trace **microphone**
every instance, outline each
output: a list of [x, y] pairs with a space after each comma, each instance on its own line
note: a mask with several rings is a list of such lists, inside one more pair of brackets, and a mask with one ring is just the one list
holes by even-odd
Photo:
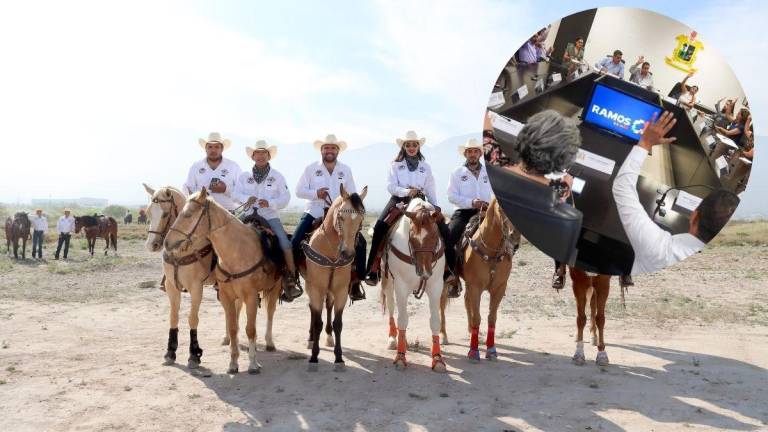
[[675, 190], [682, 191], [690, 188], [699, 187], [703, 187], [708, 189], [711, 191], [715, 191], [716, 189], [710, 185], [700, 184], [696, 184], [694, 185], [690, 185], [678, 187], [671, 187], [662, 193], [661, 197], [654, 202], [657, 204], [651, 217], [653, 219], [657, 214], [662, 217], [666, 217], [665, 200], [667, 195], [670, 191]]

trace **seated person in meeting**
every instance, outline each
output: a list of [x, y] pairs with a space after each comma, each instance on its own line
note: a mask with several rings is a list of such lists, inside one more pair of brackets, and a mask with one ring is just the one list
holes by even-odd
[[690, 72], [686, 76], [681, 83], [681, 93], [678, 99], [679, 103], [689, 112], [694, 106], [696, 102], [696, 95], [699, 89], [696, 85], [691, 86], [687, 86], [687, 82], [689, 78], [693, 76], [694, 72]]
[[619, 50], [615, 50], [612, 56], [607, 57], [595, 64], [595, 68], [602, 73], [608, 73], [614, 75], [620, 79], [624, 79], [624, 64], [622, 60], [623, 53]]
[[564, 52], [562, 62], [566, 64], [572, 61], [577, 62], [583, 61], [584, 53], [584, 42], [583, 38], [579, 37], [572, 43], [568, 43]]
[[640, 56], [635, 64], [630, 67], [630, 76], [629, 81], [649, 90], [653, 90], [653, 79], [652, 74], [650, 71], [650, 63], [644, 60], [644, 56]]
[[742, 142], [747, 126], [746, 124], [750, 114], [746, 108], [742, 108], [733, 120], [725, 128], [718, 126], [714, 126], [717, 132], [730, 138], [740, 147], [745, 147], [746, 141]]
[[676, 122], [671, 112], [664, 112], [658, 120], [654, 117], [646, 126], [638, 143], [632, 149], [622, 165], [613, 183], [613, 195], [622, 224], [635, 254], [635, 258], [631, 274], [637, 274], [659, 270], [680, 261], [701, 250], [707, 242], [711, 241], [727, 222], [737, 207], [739, 200], [735, 194], [721, 189], [712, 192], [704, 198], [690, 218], [690, 227], [687, 233], [673, 235], [656, 225], [646, 212], [639, 199], [637, 185], [640, 170], [652, 147], [661, 144], [670, 144], [675, 141], [675, 137], [665, 138]]
[[543, 47], [543, 39], [541, 39], [540, 32], [535, 34], [518, 49], [514, 56], [519, 64], [533, 64], [546, 59], [547, 56], [551, 53], [552, 49], [551, 46], [547, 51]]

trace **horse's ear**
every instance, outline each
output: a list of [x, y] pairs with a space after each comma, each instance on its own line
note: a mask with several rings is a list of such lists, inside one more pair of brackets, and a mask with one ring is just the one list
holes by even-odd
[[408, 211], [404, 212], [405, 216], [412, 220], [414, 220], [415, 216], [416, 216], [416, 212]]
[[430, 215], [433, 221], [435, 222], [439, 222], [439, 220], [443, 217], [441, 212], [437, 211], [433, 211]]
[[368, 189], [367, 184], [363, 189], [359, 196], [361, 200], [364, 200], [367, 194]]
[[142, 183], [143, 186], [147, 192], [150, 196], [153, 196], [155, 192], [155, 190], [146, 184], [144, 183]]
[[349, 196], [343, 185], [344, 184], [340, 184], [340, 195], [344, 200], [348, 200], [349, 198]]
[[205, 186], [203, 186], [200, 192], [200, 193], [199, 197], [203, 199], [207, 198], [208, 194], [208, 192]]

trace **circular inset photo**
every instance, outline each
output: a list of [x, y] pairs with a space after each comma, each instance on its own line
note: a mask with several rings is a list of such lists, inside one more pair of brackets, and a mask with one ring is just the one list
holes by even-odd
[[754, 147], [753, 125], [748, 100], [735, 75], [715, 48], [707, 43], [706, 36], [670, 18], [640, 8], [608, 7], [581, 11], [546, 26], [526, 40], [504, 66], [490, 94], [484, 127], [485, 156], [493, 190], [509, 219], [530, 242], [561, 264], [604, 275], [630, 275], [651, 272], [670, 266], [701, 250], [730, 219], [749, 180]]

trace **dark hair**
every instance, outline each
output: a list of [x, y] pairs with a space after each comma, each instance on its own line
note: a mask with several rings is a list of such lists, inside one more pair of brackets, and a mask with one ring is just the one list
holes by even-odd
[[[399, 162], [405, 159], [406, 153], [404, 146], [402, 146], [398, 154], [395, 159], [396, 162]], [[421, 161], [425, 159], [425, 158], [421, 152], [421, 146], [420, 144], [416, 157]]]
[[710, 242], [720, 231], [725, 225], [731, 217], [740, 202], [740, 200], [735, 193], [722, 189], [718, 189], [705, 197], [697, 208], [698, 216], [697, 233], [697, 237], [701, 240], [706, 243]]
[[574, 42], [576, 42], [580, 41], [584, 42], [584, 39], [581, 37], [577, 37]]
[[642, 63], [642, 66], [646, 66], [650, 67], [650, 63], [646, 61]]
[[581, 145], [580, 131], [573, 120], [565, 117], [553, 110], [545, 110], [530, 117], [518, 135], [515, 144], [517, 150], [527, 169], [541, 175], [557, 171], [565, 171], [570, 167]]
[[613, 53], [614, 56], [619, 55], [619, 56], [623, 56], [623, 55], [622, 51], [617, 49]]

